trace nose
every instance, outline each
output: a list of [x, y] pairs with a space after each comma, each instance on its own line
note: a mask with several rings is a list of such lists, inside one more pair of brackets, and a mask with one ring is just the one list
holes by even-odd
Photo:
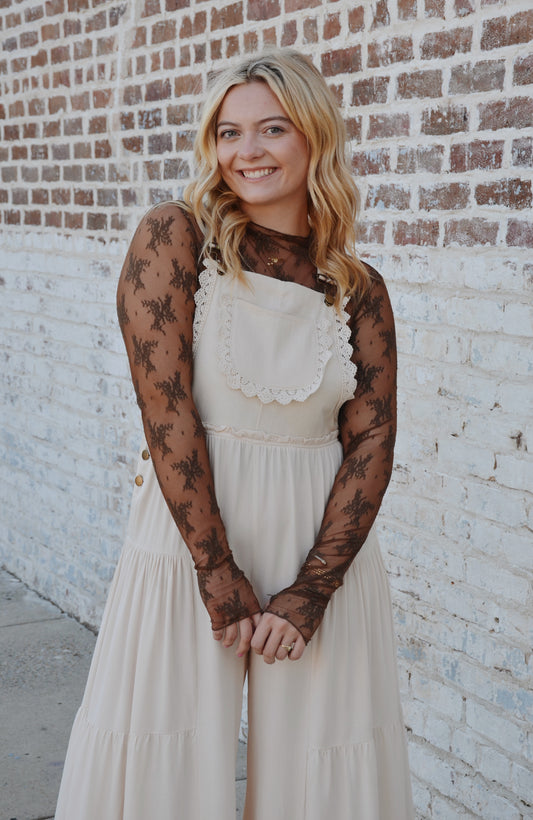
[[263, 154], [263, 149], [258, 135], [254, 132], [248, 132], [243, 134], [242, 138], [239, 145], [239, 157], [246, 160], [255, 159], [259, 157]]

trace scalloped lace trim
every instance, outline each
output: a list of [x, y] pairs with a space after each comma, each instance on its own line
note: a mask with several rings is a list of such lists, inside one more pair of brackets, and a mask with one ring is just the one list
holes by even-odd
[[316, 392], [321, 384], [325, 367], [331, 356], [332, 339], [329, 333], [330, 325], [329, 319], [322, 310], [316, 329], [317, 349], [317, 364], [314, 378], [309, 384], [296, 388], [271, 387], [260, 384], [254, 380], [245, 378], [235, 367], [232, 358], [231, 349], [232, 326], [235, 300], [230, 296], [223, 296], [222, 303], [221, 321], [217, 353], [220, 366], [231, 388], [240, 390], [247, 397], [257, 397], [262, 403], [267, 404], [275, 401], [283, 406], [293, 401], [303, 402], [312, 394]]
[[335, 311], [338, 346], [341, 361], [343, 380], [341, 404], [350, 399], [354, 396], [357, 386], [357, 380], [356, 378], [357, 368], [356, 364], [352, 361], [353, 348], [350, 342], [349, 313], [345, 310], [348, 300], [347, 296], [343, 301], [342, 312]]
[[268, 444], [299, 446], [304, 447], [316, 447], [327, 446], [334, 442], [338, 442], [338, 431], [335, 430], [323, 436], [309, 437], [285, 435], [265, 432], [261, 430], [237, 429], [227, 425], [216, 425], [208, 423], [203, 423], [203, 427], [208, 435], [220, 436], [234, 439], [238, 439]]
[[206, 319], [209, 307], [215, 287], [218, 270], [216, 262], [210, 258], [204, 261], [204, 270], [200, 272], [198, 278], [199, 286], [194, 295], [195, 305], [196, 305], [193, 326], [193, 352], [195, 354]]

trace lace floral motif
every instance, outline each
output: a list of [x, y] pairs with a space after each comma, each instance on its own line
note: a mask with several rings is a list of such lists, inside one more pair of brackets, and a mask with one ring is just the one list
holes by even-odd
[[348, 325], [349, 315], [345, 308], [348, 302], [347, 296], [343, 302], [343, 308], [341, 313], [335, 311], [338, 346], [342, 366], [343, 382], [342, 394], [340, 404], [342, 404], [354, 396], [357, 386], [357, 381], [356, 377], [357, 369], [357, 365], [352, 361], [353, 349], [350, 340], [350, 329]]
[[241, 390], [246, 397], [256, 397], [265, 404], [275, 401], [283, 406], [293, 401], [303, 402], [312, 394], [317, 391], [322, 381], [325, 367], [331, 356], [332, 337], [330, 319], [325, 310], [321, 310], [314, 331], [314, 339], [316, 343], [316, 358], [312, 380], [306, 384], [297, 387], [279, 386], [267, 386], [242, 374], [235, 364], [232, 348], [232, 329], [235, 313], [235, 300], [232, 296], [226, 295], [221, 299], [221, 312], [219, 334], [218, 358], [221, 369], [226, 376], [228, 385], [232, 388]]
[[195, 354], [201, 334], [203, 329], [214, 290], [216, 285], [218, 269], [215, 261], [207, 258], [204, 262], [204, 270], [200, 272], [198, 278], [199, 286], [194, 295], [195, 306], [196, 304], [193, 326], [193, 351]]

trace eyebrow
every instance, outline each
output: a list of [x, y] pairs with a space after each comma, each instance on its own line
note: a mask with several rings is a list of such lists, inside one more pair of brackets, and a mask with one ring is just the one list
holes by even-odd
[[[260, 120], [255, 124], [260, 125], [273, 120], [286, 122], [292, 124], [292, 121], [288, 118], [284, 116], [280, 115], [273, 115]], [[236, 126], [239, 124], [234, 122], [228, 121], [221, 121], [217, 123], [217, 129], [222, 126]]]

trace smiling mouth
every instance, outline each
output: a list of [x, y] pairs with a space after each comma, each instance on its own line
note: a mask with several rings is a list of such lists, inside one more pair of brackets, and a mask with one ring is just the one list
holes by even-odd
[[240, 170], [240, 174], [246, 179], [258, 179], [270, 176], [276, 171], [276, 168], [265, 168], [267, 169], [249, 170]]

